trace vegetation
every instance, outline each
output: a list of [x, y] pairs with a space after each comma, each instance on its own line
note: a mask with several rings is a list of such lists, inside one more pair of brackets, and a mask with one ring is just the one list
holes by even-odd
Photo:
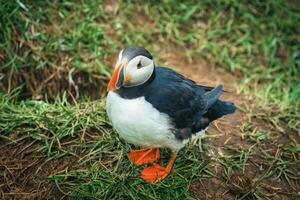
[[[276, 0], [247, 2], [234, 0], [205, 1], [190, 1], [183, 4], [177, 1], [151, 2], [86, 0], [76, 1], [67, 0], [47, 1], [0, 1], [0, 186], [0, 195], [4, 198], [59, 198], [63, 196], [79, 199], [191, 199], [212, 198], [219, 194], [223, 199], [279, 199], [299, 197], [300, 177], [300, 86], [300, 22], [299, 3], [292, 1]], [[230, 137], [217, 137], [213, 134], [208, 134], [200, 147], [191, 145], [181, 151], [170, 176], [165, 180], [155, 185], [147, 184], [138, 178], [141, 168], [131, 165], [126, 156], [126, 152], [133, 147], [119, 139], [107, 120], [105, 110], [105, 88], [119, 50], [131, 44], [138, 44], [145, 47], [151, 51], [159, 65], [169, 65], [169, 54], [181, 58], [178, 69], [185, 68], [201, 60], [213, 71], [226, 74], [233, 74], [236, 78], [230, 81], [235, 87], [234, 97], [243, 118], [238, 128], [215, 124], [215, 129], [228, 130]], [[163, 150], [163, 161], [167, 161], [167, 150]]]

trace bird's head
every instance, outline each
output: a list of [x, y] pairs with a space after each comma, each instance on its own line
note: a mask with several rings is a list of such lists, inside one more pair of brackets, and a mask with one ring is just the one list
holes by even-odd
[[144, 83], [149, 80], [155, 69], [154, 61], [152, 60], [152, 56], [145, 48], [137, 46], [131, 46], [122, 50], [119, 54], [117, 62], [111, 79], [107, 87], [107, 91], [112, 91], [118, 89], [122, 87], [131, 87], [140, 85]]

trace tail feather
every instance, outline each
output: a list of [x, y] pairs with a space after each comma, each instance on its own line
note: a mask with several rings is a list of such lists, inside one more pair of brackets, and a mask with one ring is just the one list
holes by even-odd
[[234, 103], [231, 102], [218, 100], [207, 112], [206, 114], [210, 121], [212, 121], [225, 115], [231, 114], [235, 112], [236, 108], [234, 104]]
[[214, 105], [218, 100], [218, 99], [222, 93], [223, 91], [223, 87], [224, 86], [220, 85], [218, 86], [212, 90], [204, 94], [204, 98], [207, 104], [206, 107], [208, 109]]

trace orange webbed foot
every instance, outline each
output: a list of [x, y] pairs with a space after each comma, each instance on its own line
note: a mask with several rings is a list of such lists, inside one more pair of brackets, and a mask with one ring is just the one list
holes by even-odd
[[155, 183], [159, 181], [160, 180], [164, 179], [168, 174], [169, 173], [166, 168], [163, 167], [158, 164], [154, 163], [153, 165], [146, 168], [142, 171], [141, 178], [150, 183]]
[[156, 183], [161, 180], [167, 177], [171, 170], [173, 165], [176, 158], [176, 154], [174, 153], [172, 153], [168, 163], [165, 169], [164, 167], [163, 167], [156, 163], [153, 164], [153, 165], [146, 168], [142, 171], [141, 178], [150, 183]]
[[150, 164], [160, 159], [160, 153], [159, 149], [153, 148], [148, 148], [146, 149], [136, 150], [132, 150], [128, 152], [129, 159], [134, 163], [138, 165], [147, 164], [147, 163]]

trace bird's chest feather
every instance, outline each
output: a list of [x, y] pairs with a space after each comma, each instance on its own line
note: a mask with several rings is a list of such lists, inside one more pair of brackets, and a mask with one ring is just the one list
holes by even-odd
[[106, 105], [107, 113], [114, 127], [122, 138], [131, 143], [142, 146], [160, 147], [165, 146], [170, 146], [169, 142], [174, 142], [174, 136], [171, 131], [172, 126], [171, 125], [169, 117], [165, 114], [160, 112], [153, 107], [150, 103], [146, 101], [144, 97], [140, 97], [135, 99], [126, 99], [122, 98], [117, 94], [113, 92], [109, 92]]

